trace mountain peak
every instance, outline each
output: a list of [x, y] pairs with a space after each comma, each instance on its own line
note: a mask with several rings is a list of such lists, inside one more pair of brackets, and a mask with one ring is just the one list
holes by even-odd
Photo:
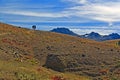
[[55, 32], [59, 33], [66, 34], [74, 36], [78, 36], [79, 35], [71, 31], [67, 28], [55, 28], [51, 30], [51, 32]]
[[91, 32], [91, 33], [83, 35], [82, 35], [79, 37], [91, 39], [98, 41], [113, 40], [116, 39], [120, 39], [120, 35], [118, 33], [114, 33], [107, 35], [100, 35], [100, 34], [95, 32]]
[[91, 36], [96, 37], [100, 37], [100, 34], [95, 32], [92, 32], [88, 35]]
[[120, 34], [116, 33], [108, 34], [111, 36], [115, 35], [118, 36]]
[[93, 39], [91, 40], [101, 41], [112, 40], [116, 39], [120, 39], [120, 35], [118, 33], [114, 33], [107, 35], [100, 35], [100, 34], [96, 32], [92, 32], [88, 34], [83, 35], [79, 35], [71, 31], [67, 28], [53, 28], [55, 29], [51, 30], [51, 32], [55, 32], [59, 33], [66, 34], [74, 36], [77, 36], [78, 38], [78, 36], [82, 38]]
[[107, 35], [111, 37], [111, 38], [118, 39], [120, 38], [120, 35], [117, 33], [114, 33]]

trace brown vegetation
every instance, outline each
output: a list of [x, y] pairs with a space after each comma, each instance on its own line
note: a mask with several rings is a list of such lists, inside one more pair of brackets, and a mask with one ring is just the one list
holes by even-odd
[[[40, 64], [38, 65], [53, 69], [54, 70], [62, 72], [69, 72], [77, 74], [91, 77], [97, 79], [97, 78], [110, 77], [108, 78], [116, 77], [116, 73], [118, 75], [116, 72], [119, 70], [119, 66], [118, 66], [120, 59], [120, 51], [119, 47], [116, 47], [106, 42], [98, 42], [86, 39], [84, 39], [76, 37], [60, 34], [50, 32], [40, 31], [31, 30], [22, 28], [18, 28], [7, 24], [0, 23], [0, 60], [10, 61], [17, 60], [15, 61], [25, 62], [29, 62], [33, 65], [36, 64]], [[36, 70], [39, 72], [42, 70], [40, 68]], [[117, 77], [118, 79], [120, 78], [118, 77]]]

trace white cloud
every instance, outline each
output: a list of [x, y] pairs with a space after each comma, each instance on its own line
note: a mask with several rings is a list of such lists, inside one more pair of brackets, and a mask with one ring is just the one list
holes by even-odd
[[71, 13], [73, 13], [72, 16], [82, 17], [94, 20], [102, 21], [110, 23], [111, 22], [116, 22], [120, 21], [120, 0], [63, 0], [65, 1], [72, 2], [70, 3], [74, 2], [75, 4], [79, 4], [84, 3], [84, 5], [80, 6], [82, 5], [79, 5], [69, 8], [71, 10], [68, 10], [68, 14]]
[[100, 29], [96, 29], [92, 28], [94, 29], [88, 29], [90, 28], [86, 29], [88, 28], [84, 29], [69, 29], [72, 31], [80, 35], [87, 34], [92, 32], [96, 32], [102, 35], [107, 35], [113, 33], [118, 33], [120, 32], [116, 29], [103, 29], [105, 28]]
[[[61, 0], [64, 1], [71, 2], [71, 3], [80, 4], [84, 4], [81, 6], [82, 5], [77, 5], [73, 7], [67, 7], [67, 8], [60, 11], [55, 12], [51, 12], [47, 11], [49, 12], [40, 11], [30, 10], [32, 11], [25, 10], [27, 11], [23, 10], [19, 10], [9, 9], [10, 10], [1, 9], [0, 13], [12, 14], [17, 15], [30, 16], [37, 17], [41, 17], [56, 18], [61, 18], [65, 17], [69, 19], [72, 19], [72, 17], [76, 17], [77, 18], [76, 21], [81, 21], [81, 17], [83, 21], [83, 19], [85, 19], [91, 21], [89, 20], [94, 20], [107, 22], [110, 23], [115, 22], [119, 22], [120, 20], [120, 1], [118, 0], [109, 0], [111, 1], [107, 0]], [[67, 3], [69, 4], [71, 4], [69, 3]]]
[[89, 5], [81, 6], [77, 6], [67, 9], [69, 10], [54, 13], [44, 12], [40, 12], [24, 11], [13, 11], [15, 10], [11, 11], [13, 10], [9, 11], [10, 10], [6, 11], [1, 11], [1, 13], [13, 14], [20, 15], [28, 16], [41, 17], [51, 17], [55, 18], [64, 17], [72, 17], [70, 16], [82, 17], [94, 20], [96, 20], [108, 22], [113, 22], [120, 21], [120, 5], [118, 4], [114, 5], [116, 4], [112, 5], [104, 5], [96, 4], [93, 4]]
[[87, 0], [61, 0], [64, 1], [71, 2], [77, 4], [83, 4], [87, 3]]
[[40, 12], [26, 11], [22, 11], [18, 10], [20, 11], [14, 10], [16, 11], [12, 10], [7, 10], [9, 11], [1, 11], [0, 13], [10, 14], [19, 15], [27, 16], [40, 17], [50, 17], [55, 18], [59, 17], [57, 18], [62, 17], [67, 17], [71, 15], [72, 14], [67, 14], [66, 12], [54, 13]]
[[70, 11], [74, 11], [75, 15], [79, 17], [80, 16], [86, 17], [91, 19], [96, 20], [108, 22], [113, 22], [120, 21], [120, 4], [119, 6], [120, 2], [118, 3], [112, 2], [114, 3], [111, 3], [107, 4], [109, 3], [105, 4], [106, 3], [101, 4], [95, 3], [97, 4], [87, 4], [83, 6], [77, 6], [69, 8], [72, 10]]

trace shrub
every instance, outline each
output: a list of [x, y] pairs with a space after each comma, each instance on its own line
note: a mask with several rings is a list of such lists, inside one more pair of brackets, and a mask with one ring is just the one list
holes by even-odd
[[34, 31], [36, 29], [36, 25], [33, 25], [32, 28]]
[[20, 80], [36, 80], [35, 74], [29, 74], [16, 72], [14, 74], [17, 79]]
[[60, 76], [54, 76], [50, 79], [55, 80], [66, 80], [66, 79]]
[[117, 45], [120, 46], [120, 41], [119, 42], [118, 40]]

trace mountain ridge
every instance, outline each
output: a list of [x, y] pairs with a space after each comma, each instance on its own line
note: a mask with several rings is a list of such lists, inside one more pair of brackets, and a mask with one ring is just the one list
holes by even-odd
[[111, 40], [120, 39], [120, 35], [117, 33], [112, 33], [108, 35], [100, 35], [100, 34], [95, 32], [91, 32], [91, 33], [79, 36], [82, 38], [86, 38], [91, 39], [98, 41], [102, 41]]
[[[92, 32], [88, 34], [80, 35], [77, 34], [71, 31], [67, 28], [54, 28], [54, 29], [49, 31], [54, 32], [65, 34], [66, 34], [79, 37], [84, 38], [90, 39], [98, 41], [102, 41], [111, 40], [120, 39], [120, 35], [117, 33], [112, 33], [108, 35], [100, 35], [100, 34], [96, 32]], [[67, 30], [67, 34], [66, 32]]]

